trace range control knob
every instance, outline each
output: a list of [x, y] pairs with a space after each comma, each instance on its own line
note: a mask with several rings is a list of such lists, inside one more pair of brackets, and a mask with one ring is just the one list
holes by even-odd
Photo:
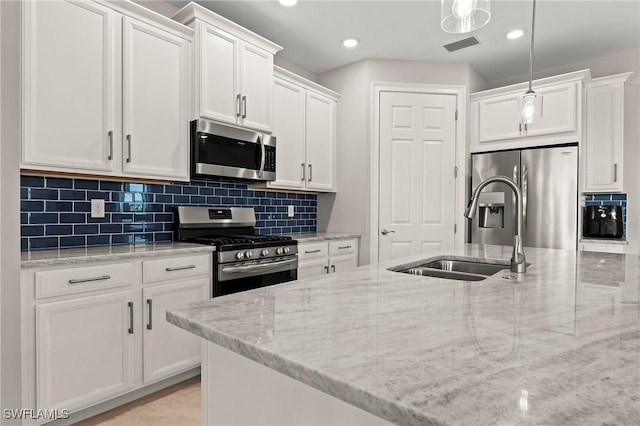
[[239, 252], [237, 253], [236, 254], [236, 259], [243, 259], [244, 257], [244, 253], [240, 252]]
[[276, 250], [276, 254], [279, 255], [283, 254], [283, 249], [281, 248], [277, 248]]
[[269, 251], [266, 249], [262, 249], [260, 253], [260, 255], [264, 257], [264, 256], [268, 256], [269, 255]]
[[252, 257], [252, 252], [250, 251], [246, 251], [244, 254], [245, 258], [249, 259], [250, 258]]
[[286, 247], [283, 249], [285, 254], [289, 254], [290, 252], [290, 248], [288, 247]]

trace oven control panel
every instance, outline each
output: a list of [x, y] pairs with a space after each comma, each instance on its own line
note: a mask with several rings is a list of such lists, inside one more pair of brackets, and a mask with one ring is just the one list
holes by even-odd
[[274, 246], [267, 248], [244, 249], [221, 252], [218, 252], [218, 261], [221, 263], [236, 262], [249, 260], [268, 259], [298, 254], [297, 245], [288, 245], [286, 246]]

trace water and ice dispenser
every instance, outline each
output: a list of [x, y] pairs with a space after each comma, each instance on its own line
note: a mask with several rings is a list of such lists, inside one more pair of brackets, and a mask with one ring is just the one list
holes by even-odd
[[478, 208], [478, 222], [480, 228], [504, 228], [504, 218], [505, 200], [504, 202], [505, 192], [485, 192], [480, 194]]

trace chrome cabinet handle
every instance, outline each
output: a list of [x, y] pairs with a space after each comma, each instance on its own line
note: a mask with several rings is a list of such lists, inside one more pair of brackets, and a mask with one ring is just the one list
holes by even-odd
[[353, 247], [350, 245], [347, 246], [339, 246], [338, 249], [340, 250], [345, 249], [349, 249]]
[[386, 229], [383, 229], [381, 232], [382, 235], [386, 235], [390, 233], [394, 233], [397, 231], [392, 230], [390, 231]]
[[196, 265], [186, 265], [188, 266], [174, 267], [167, 267], [164, 269], [168, 272], [183, 270], [192, 269], [196, 268]]
[[335, 273], [336, 272], [335, 265], [331, 265], [332, 272]]
[[614, 163], [613, 168], [614, 173], [614, 177], [613, 181], [616, 182], [617, 182], [617, 173], [618, 175], [617, 171], [618, 167], [617, 163]]
[[522, 133], [522, 123], [519, 123], [519, 133]]
[[128, 332], [129, 334], [133, 334], [134, 332], [134, 317], [133, 306], [133, 302], [128, 302], [129, 312], [129, 327]]
[[305, 181], [306, 176], [305, 171], [306, 173], [305, 163], [301, 163], [301, 168], [302, 172], [301, 177], [301, 181]]
[[129, 133], [126, 137], [128, 148], [128, 155], [126, 159], [126, 161], [127, 163], [131, 162], [131, 156], [132, 158], [131, 151], [131, 136]]
[[308, 176], [309, 174], [308, 181], [311, 182], [312, 180], [312, 166], [310, 163], [308, 166]]
[[239, 117], [241, 116], [241, 94], [238, 94], [236, 97], [236, 116]]
[[328, 266], [324, 266], [325, 273], [328, 274], [329, 272], [329, 268]]
[[108, 133], [109, 141], [109, 151], [108, 160], [113, 160], [113, 131], [109, 131]]
[[311, 254], [321, 252], [321, 250], [320, 249], [316, 249], [318, 250], [305, 251], [305, 254]]
[[247, 98], [246, 96], [242, 96], [242, 117], [243, 119], [247, 117]]
[[111, 278], [110, 275], [106, 275], [102, 276], [83, 279], [72, 279], [68, 280], [69, 285], [70, 284], [74, 284], [88, 282], [97, 281], [108, 280]]
[[148, 323], [146, 327], [148, 330], [152, 330], [152, 299], [147, 299], [146, 302], [148, 306]]

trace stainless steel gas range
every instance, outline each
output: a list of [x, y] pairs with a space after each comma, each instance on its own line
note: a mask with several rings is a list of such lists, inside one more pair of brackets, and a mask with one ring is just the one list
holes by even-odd
[[216, 246], [213, 269], [212, 297], [215, 297], [289, 281], [297, 280], [297, 241], [286, 236], [268, 235], [255, 235], [256, 218], [253, 208], [178, 206], [176, 214], [176, 231], [178, 240]]

